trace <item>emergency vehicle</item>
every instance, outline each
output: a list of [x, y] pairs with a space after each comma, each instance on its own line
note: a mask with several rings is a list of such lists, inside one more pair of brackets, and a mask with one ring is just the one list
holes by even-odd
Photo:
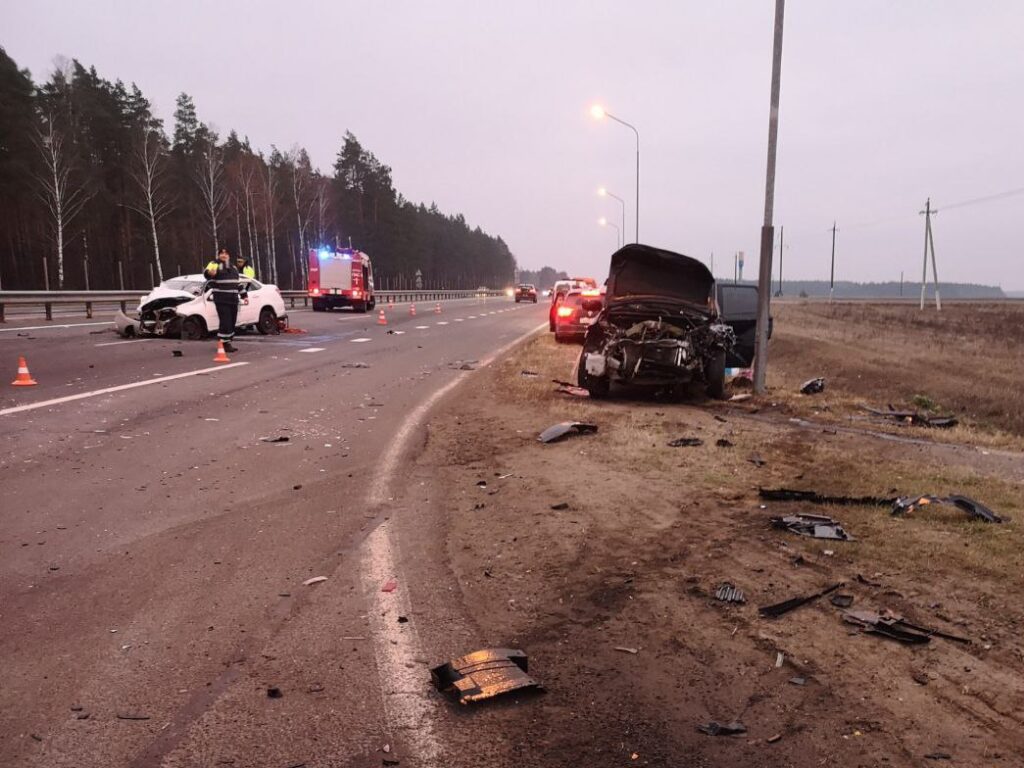
[[350, 307], [357, 312], [365, 312], [374, 308], [376, 302], [371, 261], [367, 254], [350, 248], [342, 249], [321, 248], [309, 250], [309, 269], [308, 294], [312, 301], [312, 310], [320, 312], [336, 307]]

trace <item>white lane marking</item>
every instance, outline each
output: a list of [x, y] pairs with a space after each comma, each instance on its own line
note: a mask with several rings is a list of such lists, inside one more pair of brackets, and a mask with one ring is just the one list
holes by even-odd
[[448, 322], [446, 321], [438, 321], [435, 325], [442, 326], [448, 325]]
[[463, 318], [457, 318], [453, 321], [456, 322], [463, 322]]
[[313, 353], [323, 351], [325, 350], [325, 348], [313, 347], [309, 347], [307, 348], [303, 348], [297, 351], [304, 353]]
[[0, 416], [32, 410], [136, 388], [192, 376], [217, 372], [248, 365], [248, 362], [227, 363], [207, 368], [130, 383], [48, 400], [4, 409], [0, 409]]
[[140, 338], [138, 339], [131, 339], [113, 342], [98, 343], [93, 346], [98, 347], [104, 347], [116, 345], [137, 343], [142, 342], [156, 340], [152, 338]]
[[[372, 595], [373, 609], [369, 612], [379, 682], [388, 729], [392, 732], [400, 732], [408, 742], [405, 746], [418, 757], [418, 763], [424, 766], [442, 765], [442, 750], [434, 729], [435, 706], [429, 698], [422, 681], [422, 646], [413, 621], [398, 623], [397, 615], [414, 616], [407, 580], [402, 575], [390, 522], [385, 521], [366, 538], [362, 562], [364, 592]], [[367, 497], [370, 507], [380, 506], [389, 500], [391, 478], [396, 474], [401, 458], [414, 434], [437, 401], [461, 383], [465, 377], [458, 376], [435, 391], [409, 415], [393, 438], [381, 459]], [[480, 365], [481, 369], [513, 347], [546, 327], [545, 322], [497, 350]], [[398, 589], [389, 593], [381, 592], [381, 586], [392, 577], [398, 581]]]
[[393, 335], [404, 335], [406, 331], [397, 330], [396, 330], [389, 332]]
[[363, 343], [371, 341], [371, 339], [367, 337], [362, 337], [349, 340], [353, 343]]
[[476, 319], [476, 316], [472, 315], [471, 315], [466, 319], [473, 320], [471, 319]]
[[415, 329], [420, 330], [425, 329], [429, 329], [429, 326], [415, 326]]
[[61, 329], [88, 326], [93, 326], [104, 325], [113, 326], [113, 322], [106, 321], [102, 322], [96, 322], [56, 325], [32, 326], [0, 329], [0, 332], [8, 332], [34, 330]]

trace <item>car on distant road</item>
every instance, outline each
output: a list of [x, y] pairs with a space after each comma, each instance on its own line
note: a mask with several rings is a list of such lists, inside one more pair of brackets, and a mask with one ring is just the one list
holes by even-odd
[[588, 330], [577, 368], [577, 383], [595, 397], [607, 396], [612, 382], [677, 390], [692, 383], [702, 383], [710, 397], [724, 398], [726, 362], [753, 360], [753, 332], [747, 332], [751, 305], [756, 308], [757, 287], [717, 285], [704, 263], [684, 255], [646, 245], [634, 244], [623, 247], [612, 256], [604, 308]]
[[531, 301], [534, 303], [538, 303], [537, 290], [535, 286], [531, 284], [519, 284], [515, 290], [515, 302], [518, 303], [521, 301]]
[[597, 319], [603, 306], [603, 302], [600, 292], [594, 289], [582, 290], [576, 289], [568, 292], [558, 306], [556, 312], [554, 333], [556, 342], [564, 342], [573, 341], [582, 342], [589, 328]]
[[[201, 273], [176, 277], [164, 281], [141, 299], [137, 308], [129, 313], [119, 311], [115, 317], [115, 324], [119, 333], [126, 338], [134, 336], [169, 336], [192, 340], [202, 339], [218, 327], [218, 316], [212, 297], [211, 284]], [[287, 312], [282, 295], [276, 285], [261, 283], [254, 279], [242, 278], [247, 297], [239, 306], [236, 329], [254, 329], [263, 334], [277, 333], [287, 325]]]
[[557, 281], [550, 292], [551, 304], [549, 311], [549, 330], [553, 333], [556, 329], [556, 319], [557, 309], [568, 293], [573, 290], [597, 290], [597, 282], [592, 278], [571, 278]]

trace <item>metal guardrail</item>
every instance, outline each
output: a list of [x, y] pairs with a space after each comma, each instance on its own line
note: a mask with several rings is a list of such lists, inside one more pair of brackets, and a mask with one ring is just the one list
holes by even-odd
[[[28, 306], [44, 306], [46, 320], [53, 320], [53, 305], [83, 305], [87, 319], [93, 318], [93, 305], [97, 303], [119, 304], [122, 311], [127, 311], [127, 302], [136, 302], [150, 291], [142, 289], [119, 291], [0, 291], [0, 322], [5, 322], [5, 309], [7, 305]], [[379, 303], [390, 301], [397, 303], [412, 301], [439, 301], [469, 298], [503, 296], [503, 291], [489, 289], [485, 291], [469, 290], [437, 290], [375, 291], [375, 297]], [[297, 300], [301, 299], [304, 306], [308, 306], [311, 298], [306, 290], [281, 290], [282, 297], [288, 302], [290, 308], [295, 308]]]

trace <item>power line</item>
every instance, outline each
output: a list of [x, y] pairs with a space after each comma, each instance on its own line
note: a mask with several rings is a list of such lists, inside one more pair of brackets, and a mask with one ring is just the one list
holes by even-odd
[[1024, 193], [1024, 187], [1019, 188], [956, 203], [942, 206], [943, 211], [1002, 199]]

